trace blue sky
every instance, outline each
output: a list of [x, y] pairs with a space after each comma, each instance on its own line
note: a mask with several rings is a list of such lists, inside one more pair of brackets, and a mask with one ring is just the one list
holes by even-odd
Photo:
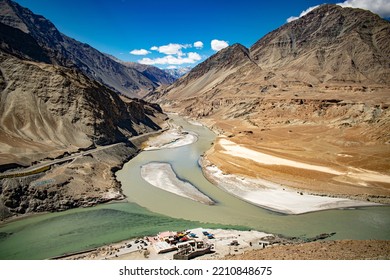
[[[87, 43], [103, 52], [111, 54], [125, 61], [141, 62], [163, 68], [194, 66], [227, 45], [233, 44], [237, 42], [249, 47], [266, 34], [286, 23], [287, 19], [293, 16], [298, 16], [304, 11], [311, 7], [324, 3], [324, 0], [280, 0], [276, 1], [244, 0], [200, 0], [194, 1], [160, 0], [16, 0], [19, 4], [52, 21], [61, 32], [82, 42]], [[326, 3], [337, 3], [344, 2], [348, 5], [356, 5], [381, 11], [386, 17], [390, 16], [390, 0], [346, 0], [330, 1]]]

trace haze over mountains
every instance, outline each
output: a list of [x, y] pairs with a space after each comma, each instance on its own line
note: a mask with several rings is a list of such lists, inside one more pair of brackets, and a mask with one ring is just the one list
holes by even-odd
[[178, 79], [186, 74], [192, 70], [192, 67], [181, 67], [183, 68], [166, 69], [164, 70], [167, 72], [176, 79]]

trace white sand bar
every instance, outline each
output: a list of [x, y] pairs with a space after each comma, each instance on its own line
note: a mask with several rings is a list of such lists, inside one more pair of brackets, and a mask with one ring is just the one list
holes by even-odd
[[254, 179], [228, 174], [224, 174], [217, 166], [206, 166], [204, 170], [208, 178], [219, 187], [233, 195], [243, 200], [258, 206], [278, 212], [288, 214], [299, 214], [329, 209], [344, 208], [380, 205], [375, 203], [341, 198], [337, 198], [322, 196], [318, 196], [307, 194], [302, 195], [296, 191], [287, 188], [275, 183], [260, 179]]
[[369, 170], [353, 168], [349, 167], [347, 172], [338, 171], [332, 168], [304, 163], [286, 159], [271, 155], [260, 152], [244, 147], [226, 139], [223, 138], [218, 140], [224, 151], [221, 152], [235, 157], [239, 157], [251, 160], [261, 164], [270, 165], [282, 165], [297, 168], [316, 171], [332, 174], [339, 176], [343, 176], [348, 177], [359, 180], [366, 181], [372, 181], [379, 182], [390, 183], [390, 176]]
[[189, 123], [196, 126], [203, 126], [203, 124], [197, 121], [191, 120], [187, 120], [188, 122]]
[[213, 200], [201, 192], [194, 186], [190, 183], [181, 180], [177, 177], [170, 164], [166, 163], [162, 163], [152, 162], [154, 163], [149, 163], [141, 167], [141, 175], [143, 179], [152, 185], [163, 190], [173, 193], [177, 195], [197, 201], [206, 204], [211, 205], [215, 203]]
[[183, 131], [177, 127], [176, 128], [172, 128], [164, 132], [160, 135], [156, 137], [150, 138], [146, 143], [147, 147], [144, 148], [144, 150], [155, 150], [173, 148], [179, 147], [191, 144], [197, 141], [198, 137], [196, 133], [188, 131]]

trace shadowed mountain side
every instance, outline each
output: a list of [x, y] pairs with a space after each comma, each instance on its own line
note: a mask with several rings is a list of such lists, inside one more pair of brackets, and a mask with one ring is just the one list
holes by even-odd
[[0, 23], [0, 41], [2, 45], [2, 49], [8, 53], [18, 57], [22, 59], [25, 58], [41, 62], [47, 63], [51, 62], [49, 57], [47, 53], [44, 49], [40, 47], [36, 41], [32, 36], [17, 29]]

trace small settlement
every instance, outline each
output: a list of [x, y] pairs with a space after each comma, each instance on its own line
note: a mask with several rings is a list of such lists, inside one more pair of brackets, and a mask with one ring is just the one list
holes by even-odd
[[[213, 245], [208, 243], [204, 241], [204, 238], [200, 238], [197, 234], [188, 230], [181, 232], [173, 232], [169, 231], [160, 233], [154, 237], [147, 237], [147, 239], [152, 245], [157, 254], [161, 254], [173, 251], [178, 251], [173, 255], [173, 259], [177, 259], [186, 260], [194, 258], [208, 253], [212, 253]], [[215, 237], [206, 231], [203, 231], [202, 234], [209, 239], [213, 239]]]
[[238, 252], [251, 248], [263, 248], [270, 243], [266, 240], [270, 235], [254, 231], [248, 232], [243, 232], [231, 230], [214, 230], [198, 228], [197, 229], [187, 230], [177, 232], [169, 231], [161, 232], [154, 236], [136, 240], [138, 244], [137, 248], [148, 252], [150, 258], [157, 259], [187, 260], [200, 257], [207, 254], [219, 256]]
[[231, 254], [243, 253], [246, 250], [260, 248], [271, 245], [269, 241], [271, 238], [275, 244], [275, 236], [257, 231], [246, 231], [215, 229], [209, 229], [198, 228], [176, 232], [170, 231], [161, 232], [154, 236], [148, 236], [141, 238], [125, 241], [115, 244], [105, 246], [85, 252], [81, 252], [58, 257], [62, 259], [143, 259], [166, 260], [172, 259], [177, 260], [187, 260], [196, 258], [205, 259], [216, 259]]

